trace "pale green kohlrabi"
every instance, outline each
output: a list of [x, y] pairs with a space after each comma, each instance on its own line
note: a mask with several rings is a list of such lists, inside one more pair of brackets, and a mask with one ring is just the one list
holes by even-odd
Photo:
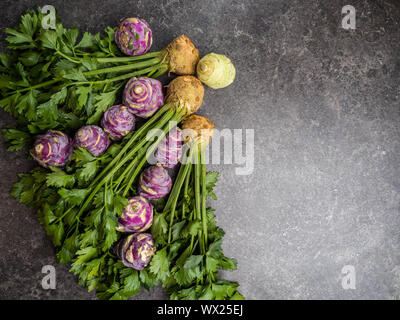
[[234, 81], [236, 72], [235, 68], [230, 59], [222, 54], [211, 53], [204, 56], [199, 62], [197, 66], [197, 76], [199, 80], [200, 80], [208, 86], [214, 89], [218, 89], [226, 87]]

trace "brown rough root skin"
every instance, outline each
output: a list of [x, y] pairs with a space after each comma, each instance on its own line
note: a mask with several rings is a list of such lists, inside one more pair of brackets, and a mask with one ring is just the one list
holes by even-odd
[[193, 130], [196, 134], [196, 136], [192, 137], [189, 132], [189, 138], [196, 139], [197, 137], [199, 143], [205, 147], [209, 142], [213, 136], [214, 128], [214, 123], [207, 118], [202, 116], [196, 115], [191, 115], [182, 122], [182, 130], [189, 129]]
[[171, 81], [168, 86], [166, 100], [167, 103], [176, 104], [174, 105], [183, 107], [188, 115], [196, 112], [200, 107], [202, 103], [204, 95], [204, 87], [199, 79], [193, 76], [179, 76]]
[[199, 50], [196, 48], [188, 37], [184, 35], [181, 35], [173, 40], [166, 48], [168, 54], [169, 68], [169, 72], [175, 73], [179, 75], [194, 75], [196, 71], [196, 67], [199, 60]]

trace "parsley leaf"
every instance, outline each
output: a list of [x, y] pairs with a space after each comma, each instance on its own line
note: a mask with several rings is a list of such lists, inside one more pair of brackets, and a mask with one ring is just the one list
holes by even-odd
[[46, 181], [47, 186], [60, 187], [71, 187], [75, 183], [75, 179], [73, 175], [66, 174], [64, 171], [58, 168], [50, 167], [52, 171], [52, 173], [47, 174]]
[[184, 265], [184, 268], [188, 269], [193, 268], [199, 265], [203, 260], [204, 255], [191, 255], [186, 261]]
[[161, 281], [166, 281], [170, 274], [169, 267], [169, 262], [167, 256], [167, 251], [166, 253], [167, 248], [165, 247], [157, 252], [153, 257], [150, 263], [150, 272], [151, 272], [158, 277], [157, 278]]
[[58, 193], [68, 204], [73, 205], [80, 205], [84, 200], [89, 190], [85, 189], [67, 189], [63, 188], [58, 191]]

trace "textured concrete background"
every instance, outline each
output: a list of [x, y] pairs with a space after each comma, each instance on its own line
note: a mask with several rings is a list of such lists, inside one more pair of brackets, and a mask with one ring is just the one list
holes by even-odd
[[[227, 232], [224, 247], [226, 255], [238, 258], [238, 271], [225, 274], [230, 279], [240, 281], [240, 291], [249, 299], [400, 299], [400, 206], [400, 135], [399, 95], [400, 91], [400, 4], [398, 0], [319, 1], [313, 0], [234, 1], [226, 0], [195, 1], [151, 0], [127, 1], [28, 1], [2, 0], [0, 6], [0, 27], [15, 26], [23, 10], [39, 5], [54, 4], [66, 26], [77, 25], [81, 30], [100, 31], [107, 25], [116, 26], [121, 18], [140, 15], [150, 23], [156, 40], [152, 50], [163, 48], [175, 36], [184, 33], [190, 37], [203, 54], [213, 51], [228, 54], [238, 70], [235, 84], [220, 91], [207, 90], [204, 104], [200, 113], [213, 120], [218, 128], [255, 129], [255, 170], [251, 176], [237, 176], [232, 165], [215, 165], [209, 167], [221, 171], [221, 178], [216, 190], [218, 201], [214, 202], [219, 223]], [[19, 172], [29, 170], [33, 165], [26, 152], [8, 153], [0, 141], [0, 299], [95, 299], [94, 295], [79, 287], [67, 267], [56, 264], [53, 248], [31, 210], [16, 202], [8, 193]], [[41, 266], [52, 263], [57, 269], [57, 290], [41, 290]], [[349, 32], [341, 28], [341, 7], [347, 4], [355, 6], [357, 14], [357, 29]], [[354, 265], [356, 272], [356, 290], [342, 290], [341, 270], [344, 265]], [[159, 288], [149, 292], [143, 291], [136, 299], [166, 298]], [[8, 115], [0, 111], [0, 128], [12, 122]]]

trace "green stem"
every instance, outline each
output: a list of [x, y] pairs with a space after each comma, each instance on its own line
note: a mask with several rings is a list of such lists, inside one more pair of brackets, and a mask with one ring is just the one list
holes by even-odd
[[[174, 184], [173, 191], [172, 191], [168, 200], [172, 199], [171, 202], [170, 224], [169, 225], [168, 243], [172, 242], [171, 241], [171, 237], [172, 227], [174, 219], [176, 206], [182, 187], [186, 177], [188, 174], [191, 163], [187, 163], [183, 165], [182, 164], [178, 174], [178, 175]], [[165, 209], [169, 211], [169, 208]]]
[[57, 223], [63, 219], [74, 207], [71, 207], [63, 213], [62, 216], [58, 217], [57, 219], [50, 223], [51, 224], [56, 223], [57, 221]]
[[173, 187], [167, 202], [164, 208], [164, 212], [171, 209], [169, 224], [168, 239], [168, 243], [171, 243], [171, 238], [172, 226], [174, 222], [176, 204], [179, 198], [183, 184], [188, 179], [187, 177], [191, 175], [189, 171], [192, 165], [191, 160], [193, 156], [193, 151], [191, 148], [189, 151], [189, 155], [188, 159], [186, 163], [181, 165]]
[[70, 61], [77, 64], [81, 63], [81, 61], [77, 61], [76, 59], [69, 56], [65, 54], [60, 51], [57, 50], [56, 53], [61, 56]]
[[193, 251], [193, 245], [194, 239], [194, 235], [191, 236], [190, 248], [191, 254]]
[[8, 96], [13, 94], [16, 93], [20, 93], [36, 89], [60, 82], [60, 81], [64, 79], [55, 78], [57, 79], [50, 80], [27, 88], [16, 90], [9, 94]]
[[107, 217], [108, 212], [107, 199], [108, 189], [107, 185], [109, 184], [105, 183], [104, 186], [104, 200], [103, 198], [104, 203], [104, 207], [106, 215]]
[[127, 71], [132, 70], [139, 69], [139, 70], [143, 68], [156, 65], [160, 63], [162, 59], [158, 58], [154, 58], [152, 59], [143, 61], [130, 64], [112, 67], [94, 70], [93, 71], [89, 71], [82, 73], [86, 76], [91, 76], [103, 74], [108, 73], [115, 73]]
[[199, 156], [201, 163], [200, 162], [201, 170], [201, 209], [203, 226], [203, 230], [205, 246], [207, 247], [207, 243], [208, 241], [207, 237], [208, 233], [207, 228], [207, 223], [206, 202], [207, 195], [206, 184], [206, 170], [205, 157], [205, 153], [204, 148], [200, 147], [201, 149], [200, 154], [200, 158]]
[[[141, 156], [136, 158], [135, 160], [138, 161], [138, 159], [141, 159], [138, 165], [139, 166], [136, 166], [134, 171], [133, 172], [129, 177], [123, 193], [122, 196], [125, 197], [129, 191], [134, 181], [142, 168], [146, 162], [146, 156], [142, 155]], [[143, 148], [146, 150], [148, 148], [149, 144], [148, 144]]]
[[[135, 176], [136, 176], [135, 169], [138, 162], [144, 156], [146, 151], [150, 146], [152, 142], [150, 140], [138, 153], [138, 154], [131, 162], [128, 167], [130, 167], [130, 168], [129, 172], [123, 173], [121, 175], [118, 179], [119, 182], [117, 187], [115, 188], [116, 192], [116, 193], [120, 193], [125, 187], [130, 180], [136, 178], [131, 178]], [[119, 188], [119, 186], [123, 180], [127, 181], [128, 182], [122, 184], [121, 188]]]
[[186, 205], [186, 200], [188, 196], [188, 190], [191, 173], [192, 166], [190, 165], [188, 170], [188, 174], [186, 176], [185, 180], [183, 196], [182, 211], [182, 218], [184, 221], [185, 217]]
[[157, 78], [162, 75], [166, 73], [169, 69], [169, 65], [167, 64], [161, 64], [159, 68], [158, 67], [158, 71], [154, 74], [155, 73], [151, 73], [150, 75], [147, 76], [154, 78]]
[[[134, 77], [150, 73], [150, 72], [157, 71], [157, 77], [165, 73], [169, 69], [166, 69], [168, 65], [160, 63], [160, 59], [152, 59], [151, 65], [143, 69], [130, 73], [112, 78], [102, 80], [94, 81], [86, 81], [72, 82], [68, 84], [68, 86], [75, 85], [95, 84], [110, 83], [123, 80]], [[121, 66], [109, 68], [100, 69], [91, 71], [83, 72], [83, 76], [91, 76], [104, 73], [111, 72], [117, 72], [131, 70], [133, 65], [129, 65], [127, 66]], [[45, 87], [66, 80], [63, 78], [57, 78], [26, 88], [16, 90], [6, 95], [8, 96], [12, 95], [16, 93], [20, 93]], [[153, 63], [157, 60], [158, 60], [158, 63]], [[135, 64], [136, 68], [139, 64]], [[145, 66], [143, 62], [142, 67]], [[155, 78], [155, 75], [152, 77]], [[120, 69], [113, 69], [118, 68]]]
[[135, 180], [137, 176], [146, 162], [146, 157], [144, 156], [141, 160], [140, 162], [133, 173], [130, 177], [127, 184], [126, 185], [124, 191], [122, 195], [124, 197], [126, 197], [127, 193], [129, 192], [130, 188]]
[[[193, 190], [194, 188], [194, 179], [195, 179], [194, 175], [195, 175], [193, 167], [194, 167], [194, 165], [193, 163], [191, 170], [191, 178], [190, 183], [192, 184]], [[193, 208], [190, 212], [189, 220], [192, 221], [194, 219], [196, 219], [195, 212], [195, 208], [193, 203]], [[192, 198], [191, 200], [193, 200]]]
[[192, 244], [194, 239], [194, 235], [192, 235], [191, 246], [191, 252], [193, 253], [194, 250], [199, 242], [198, 238], [194, 244], [193, 246]]
[[[189, 154], [185, 164], [181, 164], [178, 174], [176, 178], [176, 181], [178, 181], [181, 173], [185, 170], [182, 169], [186, 166], [184, 165], [188, 165], [188, 167], [191, 167], [192, 160], [193, 154], [193, 149], [191, 148], [188, 150]], [[174, 198], [172, 195], [174, 193], [175, 189], [175, 183], [173, 188], [167, 201], [167, 202], [164, 207], [164, 211], [168, 211], [170, 208]], [[186, 174], [185, 177], [183, 178], [186, 178]], [[179, 196], [179, 195], [180, 194], [176, 195]]]
[[130, 62], [134, 61], [143, 60], [151, 58], [158, 57], [161, 59], [161, 58], [163, 55], [163, 51], [159, 51], [157, 52], [153, 52], [137, 56], [129, 57], [122, 57], [102, 58], [96, 58], [99, 63], [113, 63], [126, 62]]
[[116, 190], [116, 193], [119, 193], [119, 187], [121, 183], [125, 176], [130, 176], [137, 162], [137, 159], [139, 158], [135, 158], [125, 169], [124, 171], [119, 178], [115, 181], [115, 185], [114, 190]]
[[203, 254], [205, 254], [208, 240], [207, 239], [207, 225], [206, 202], [206, 176], [205, 157], [204, 150], [199, 143], [193, 146], [193, 148], [196, 148], [195, 155], [195, 159], [197, 160], [194, 165], [195, 169], [195, 210], [197, 219], [201, 219], [203, 228], [201, 233], [202, 241], [200, 242], [200, 246]]
[[[84, 52], [80, 50], [76, 50], [76, 54], [82, 56], [89, 56], [94, 59], [100, 64], [111, 63], [126, 63], [143, 60], [146, 60], [157, 57], [161, 60], [165, 57], [165, 50], [145, 54], [137, 56], [123, 57], [98, 57], [94, 56], [87, 52]], [[75, 63], [82, 63], [83, 58], [77, 57], [72, 57], [65, 54], [57, 50], [57, 54], [58, 54], [66, 59]]]
[[110, 83], [123, 80], [130, 78], [135, 77], [146, 74], [153, 71], [154, 70], [158, 70], [159, 68], [163, 68], [164, 64], [158, 64], [144, 69], [138, 70], [134, 72], [126, 74], [112, 78], [108, 78], [103, 80], [92, 81], [88, 81], [72, 82], [68, 85], [83, 85], [88, 84], [92, 85], [97, 84]]
[[200, 194], [201, 190], [200, 185], [200, 178], [201, 173], [200, 162], [200, 153], [199, 153], [197, 144], [191, 147], [195, 149], [194, 156], [195, 160], [196, 160], [194, 164], [194, 174], [195, 194], [195, 208], [196, 218], [199, 219], [201, 218], [201, 199]]
[[85, 52], [81, 50], [77, 49], [75, 49], [75, 53], [76, 55], [85, 56], [89, 56], [92, 55], [88, 52]]

